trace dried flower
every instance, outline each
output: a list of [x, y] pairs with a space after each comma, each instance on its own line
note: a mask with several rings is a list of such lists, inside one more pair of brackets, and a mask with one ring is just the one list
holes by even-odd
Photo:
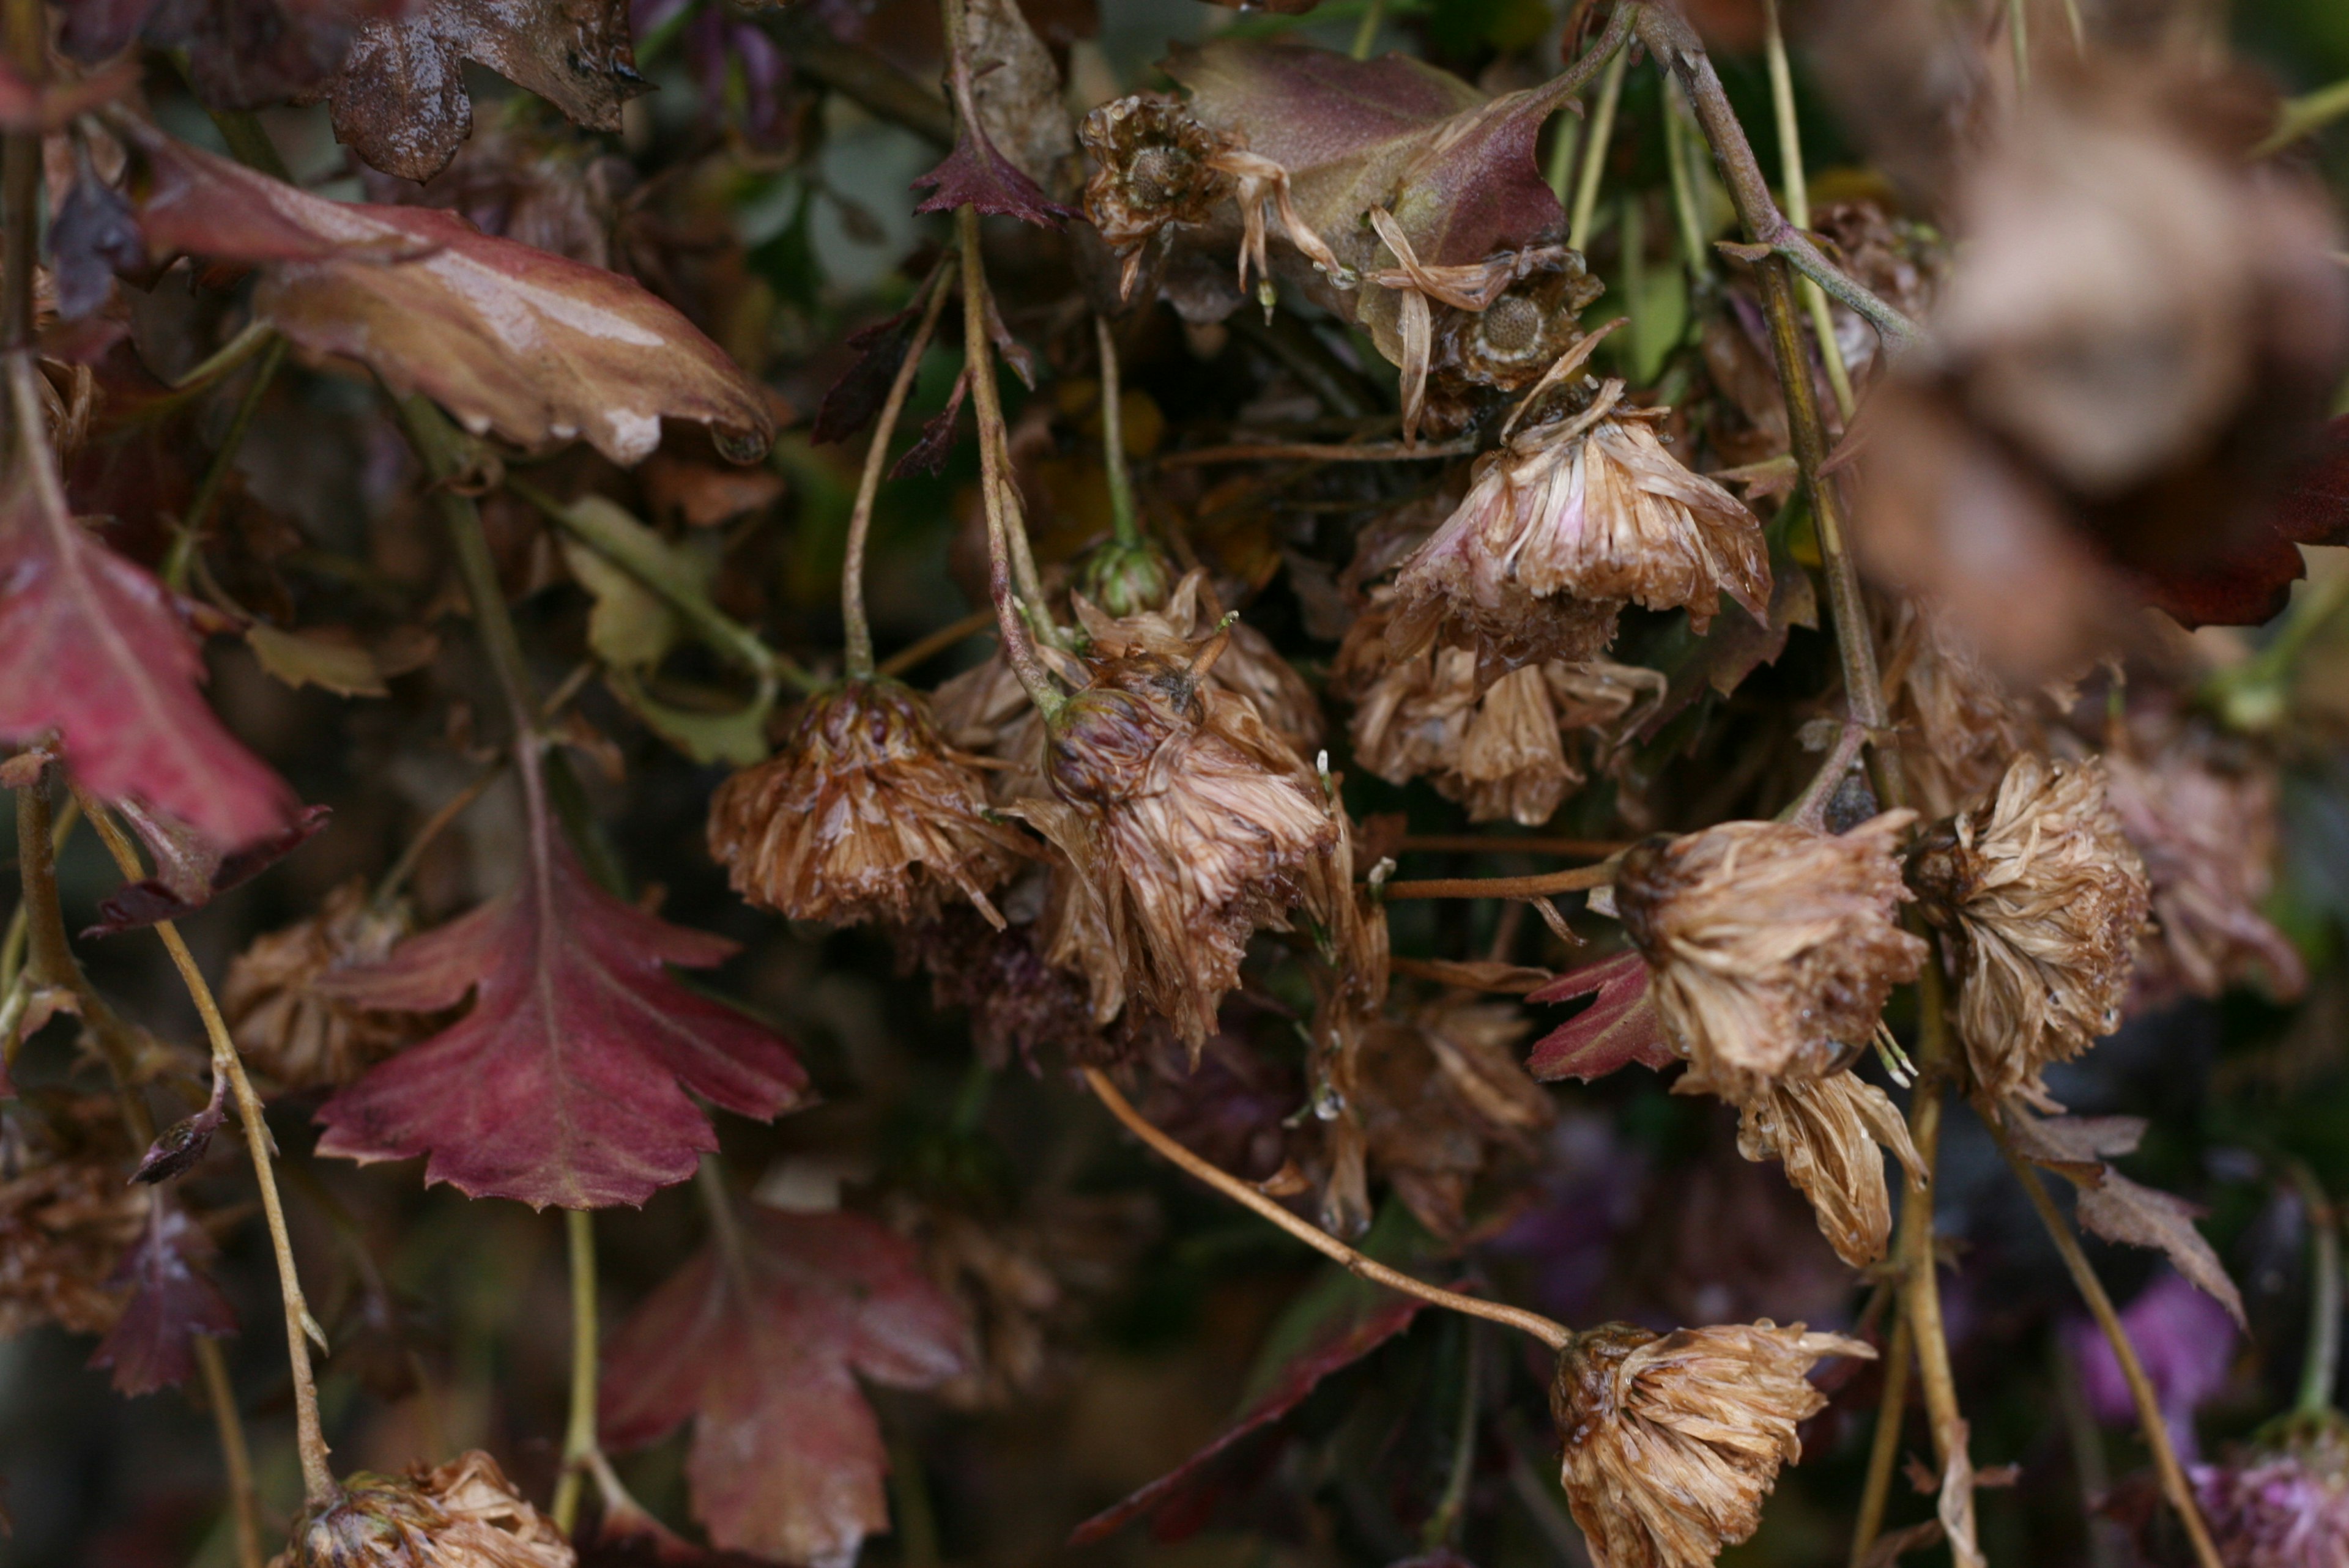
[[1707, 1568], [1723, 1547], [1750, 1538], [1781, 1465], [1800, 1460], [1797, 1426], [1825, 1407], [1826, 1398], [1806, 1378], [1815, 1361], [1834, 1355], [1874, 1358], [1873, 1348], [1853, 1339], [1764, 1322], [1680, 1331], [1663, 1336], [1623, 1324], [1609, 1325], [1577, 1336], [1561, 1356], [1550, 1400], [1564, 1449], [1562, 1480], [1573, 1516], [1585, 1532], [1596, 1568]]
[[2200, 733], [2188, 731], [2146, 756], [2116, 749], [2106, 758], [2107, 794], [2123, 830], [2143, 856], [2156, 930], [2138, 951], [2139, 995], [2152, 998], [2179, 988], [2207, 997], [2258, 975], [2279, 1000], [2295, 998], [2306, 985], [2305, 965], [2290, 941], [2259, 912], [2271, 885], [2277, 833], [2273, 776], [2243, 761], [2230, 767]]
[[1319, 705], [1310, 686], [1259, 630], [1236, 619], [1226, 625], [1204, 569], [1195, 569], [1181, 579], [1161, 606], [1113, 618], [1081, 597], [1072, 597], [1072, 608], [1096, 658], [1115, 658], [1140, 652], [1186, 662], [1204, 640], [1224, 629], [1230, 641], [1206, 676], [1208, 686], [1246, 696], [1265, 722], [1300, 757], [1310, 757], [1322, 742], [1323, 722]]
[[1052, 726], [1046, 769], [1051, 798], [1023, 801], [1012, 808], [1065, 853], [1075, 872], [1071, 895], [1114, 954], [1133, 995], [1167, 1017], [1194, 1049], [1214, 1031], [1217, 1003], [1235, 985], [1247, 938], [1298, 903], [1311, 866], [1330, 854], [1339, 835], [1309, 773], [1244, 697], [1206, 688], [1202, 677], [1217, 647], [1212, 643], [1189, 665], [1152, 653], [1135, 653], [1093, 665], [1092, 684], [1072, 695]]
[[1136, 94], [1101, 105], [1085, 117], [1077, 134], [1096, 165], [1084, 191], [1085, 215], [1123, 263], [1121, 293], [1130, 294], [1148, 241], [1171, 227], [1201, 225], [1235, 189], [1234, 177], [1218, 165], [1220, 155], [1240, 145], [1234, 138], [1207, 129], [1176, 99], [1155, 94]]
[[49, 1321], [78, 1333], [102, 1333], [112, 1326], [121, 1311], [121, 1298], [108, 1288], [122, 1253], [144, 1231], [150, 1203], [147, 1193], [125, 1185], [126, 1163], [103, 1158], [60, 1157], [49, 1159], [0, 1184], [0, 1337], [10, 1337]]
[[561, 1532], [522, 1498], [488, 1453], [474, 1449], [436, 1469], [413, 1469], [405, 1480], [362, 1471], [345, 1480], [342, 1499], [303, 1520], [289, 1548], [273, 1560], [270, 1568], [574, 1568], [578, 1557]]
[[[1152, 1048], [1164, 1031], [1164, 1020], [1139, 1010], [1115, 1010], [1106, 1023], [1095, 1020], [1089, 974], [1048, 959], [1051, 938], [1049, 920], [1037, 917], [1047, 892], [1041, 868], [1030, 873], [1037, 898], [1026, 897], [1030, 880], [1016, 882], [1001, 902], [1011, 924], [999, 932], [967, 906], [947, 905], [932, 919], [895, 934], [902, 965], [908, 969], [916, 962], [930, 973], [935, 1006], [967, 1008], [972, 1041], [980, 1059], [999, 1070], [1016, 1056], [1035, 1071], [1048, 1053], [1057, 1052], [1074, 1064], [1105, 1066], [1130, 1060]], [[1070, 874], [1056, 865], [1055, 878]]]
[[1610, 380], [1580, 415], [1518, 434], [1485, 464], [1463, 503], [1400, 570], [1391, 643], [1400, 656], [1424, 650], [1447, 625], [1473, 639], [1481, 669], [1488, 673], [1554, 659], [1575, 661], [1594, 657], [1610, 643], [1620, 609], [1632, 601], [1652, 609], [1685, 608], [1700, 631], [1711, 620], [1723, 592], [1765, 621], [1772, 582], [1759, 522], [1746, 507], [1713, 481], [1691, 472], [1667, 451], [1640, 411], [1618, 408], [1622, 384]]
[[2281, 1449], [2239, 1453], [2226, 1465], [2193, 1465], [2188, 1470], [2222, 1562], [2230, 1568], [2332, 1568], [2349, 1560], [2349, 1441], [2336, 1429], [2327, 1429]]
[[998, 925], [1002, 922], [987, 895], [1030, 852], [1020, 834], [991, 818], [975, 759], [950, 748], [921, 696], [892, 681], [865, 679], [811, 698], [800, 709], [774, 758], [728, 778], [712, 800], [709, 827], [711, 854], [729, 867], [732, 887], [748, 901], [799, 919], [853, 924], [876, 917], [907, 922], [930, 913], [958, 892]]
[[1536, 1138], [1555, 1119], [1555, 1104], [1521, 1066], [1516, 1049], [1530, 1027], [1530, 1019], [1515, 1005], [1482, 1000], [1438, 1002], [1405, 1018], [1384, 1018], [1365, 1031], [1355, 1091], [1371, 1161], [1416, 1217], [1439, 1237], [1457, 1240], [1467, 1229], [1466, 1202], [1473, 1182], [1505, 1153], [1533, 1154]]
[[1934, 830], [1913, 854], [1909, 873], [1930, 917], [1952, 928], [1962, 961], [1957, 1022], [1977, 1084], [1996, 1098], [2017, 1094], [2048, 1106], [2041, 1072], [2049, 1063], [2071, 1059], [2117, 1026], [2149, 901], [2145, 870], [2106, 799], [2104, 770], [2095, 760], [2052, 764], [2027, 751], [2016, 757], [1993, 797]]
[[1644, 841], [1626, 854], [1615, 883], [1615, 900], [1624, 925], [1651, 968], [1653, 995], [1669, 1032], [1692, 1065], [1686, 1086], [1744, 1104], [1775, 1080], [1823, 1077], [1845, 1047], [1871, 1038], [1892, 986], [1914, 979], [1928, 952], [1924, 944], [1895, 923], [1896, 906], [1909, 895], [1891, 849], [1914, 813], [1886, 812], [1837, 836], [1784, 822], [1733, 821], [1677, 839]]
[[1913, 1184], [1921, 1189], [1928, 1175], [1900, 1113], [1884, 1091], [1845, 1070], [1816, 1080], [1777, 1082], [1742, 1106], [1737, 1149], [1748, 1161], [1781, 1160], [1788, 1181], [1812, 1202], [1821, 1232], [1846, 1264], [1860, 1268], [1885, 1256], [1893, 1218], [1879, 1145], [1900, 1161]]
[[2038, 728], [2027, 708], [1944, 621], [1915, 600], [1901, 600], [1885, 620], [1884, 685], [1890, 695], [1893, 721], [1901, 732], [1901, 760], [1914, 796], [1930, 819], [1944, 818], [1995, 786], [2012, 758], [2033, 743]]
[[219, 1000], [233, 1037], [248, 1064], [285, 1090], [350, 1083], [368, 1066], [426, 1033], [418, 1016], [364, 1010], [320, 993], [314, 982], [335, 970], [379, 962], [408, 932], [409, 923], [405, 907], [379, 908], [369, 899], [364, 879], [353, 879], [333, 889], [313, 916], [258, 937], [233, 960]]

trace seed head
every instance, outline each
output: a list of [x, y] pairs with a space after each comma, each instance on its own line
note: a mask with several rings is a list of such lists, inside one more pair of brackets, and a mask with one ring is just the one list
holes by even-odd
[[578, 1557], [560, 1532], [522, 1498], [489, 1455], [475, 1449], [433, 1470], [413, 1469], [404, 1480], [360, 1471], [345, 1481], [343, 1498], [303, 1520], [289, 1548], [273, 1560], [270, 1568], [574, 1568]]
[[1827, 1403], [1806, 1376], [1816, 1360], [1835, 1354], [1873, 1358], [1873, 1348], [1853, 1339], [1764, 1322], [1680, 1331], [1665, 1336], [1619, 1323], [1578, 1335], [1561, 1356], [1550, 1401], [1564, 1450], [1562, 1480], [1573, 1516], [1585, 1533], [1596, 1568], [1708, 1568], [1723, 1547], [1750, 1538], [1781, 1466], [1801, 1458], [1797, 1427]]

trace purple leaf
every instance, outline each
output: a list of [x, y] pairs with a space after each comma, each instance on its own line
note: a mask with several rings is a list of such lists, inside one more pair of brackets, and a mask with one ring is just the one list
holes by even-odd
[[220, 1337], [236, 1333], [235, 1312], [203, 1269], [213, 1253], [210, 1239], [178, 1209], [157, 1197], [148, 1224], [109, 1283], [134, 1291], [117, 1323], [92, 1355], [89, 1367], [112, 1368], [114, 1387], [123, 1395], [136, 1397], [184, 1382], [194, 1371], [193, 1341], [198, 1335]]
[[940, 164], [911, 181], [913, 187], [932, 191], [916, 208], [916, 212], [950, 211], [968, 204], [983, 214], [1008, 216], [1041, 227], [1057, 230], [1078, 212], [1050, 199], [1029, 176], [1003, 157], [978, 126], [966, 122], [952, 151]]
[[1594, 1004], [1534, 1045], [1526, 1065], [1535, 1078], [1549, 1082], [1569, 1077], [1589, 1083], [1635, 1063], [1660, 1071], [1679, 1060], [1662, 1037], [1660, 1019], [1647, 994], [1649, 971], [1637, 951], [1629, 950], [1577, 969], [1527, 994], [1527, 1002], [1556, 1002], [1595, 994]]
[[[128, 884], [98, 903], [99, 921], [80, 933], [85, 939], [112, 935], [185, 916], [203, 908], [212, 899], [253, 879], [322, 830], [331, 812], [326, 805], [305, 806], [291, 827], [225, 855], [198, 836], [181, 831], [166, 837], [147, 831], [145, 814], [131, 815], [158, 855], [161, 874]], [[176, 857], [162, 847], [169, 841], [177, 845]]]

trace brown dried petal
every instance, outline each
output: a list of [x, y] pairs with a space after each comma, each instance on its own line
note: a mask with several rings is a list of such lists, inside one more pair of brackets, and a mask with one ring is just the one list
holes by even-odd
[[[1226, 628], [1231, 641], [1206, 675], [1206, 686], [1247, 697], [1265, 722], [1300, 757], [1310, 757], [1322, 742], [1323, 723], [1319, 703], [1311, 688], [1259, 630], [1237, 620]], [[1096, 657], [1113, 658], [1138, 652], [1186, 662], [1203, 641], [1216, 634], [1224, 618], [1203, 568], [1185, 573], [1160, 608], [1113, 618], [1081, 596], [1072, 595], [1072, 607]]]
[[[1641, 418], [1586, 415], [1522, 435], [1489, 461], [1462, 504], [1397, 574], [1398, 607], [1389, 640], [1400, 655], [1431, 646], [1447, 624], [1473, 637], [1481, 664], [1488, 672], [1553, 659], [1574, 661], [1594, 657], [1611, 641], [1617, 614], [1627, 601], [1661, 610], [1684, 607], [1700, 632], [1716, 612], [1723, 591], [1760, 619], [1766, 619], [1771, 579], [1759, 522], [1740, 500], [1678, 462]], [[1609, 383], [1592, 413], [1609, 413], [1621, 384]]]
[[992, 922], [1003, 923], [986, 893], [1004, 880], [1029, 850], [1017, 831], [991, 819], [975, 759], [951, 749], [920, 695], [889, 681], [860, 681], [810, 699], [800, 709], [781, 747], [771, 759], [730, 777], [713, 798], [709, 830], [712, 856], [728, 866], [733, 888], [749, 901], [797, 918], [847, 925], [879, 917], [905, 923], [934, 914], [949, 897], [966, 897]]
[[1812, 1202], [1822, 1233], [1847, 1264], [1860, 1268], [1885, 1256], [1893, 1221], [1879, 1145], [1897, 1158], [1920, 1189], [1927, 1174], [1901, 1115], [1884, 1091], [1847, 1070], [1816, 1081], [1777, 1083], [1741, 1108], [1738, 1150], [1748, 1161], [1781, 1160], [1789, 1181]]
[[1688, 1086], [1743, 1104], [1775, 1080], [1822, 1077], [1846, 1047], [1871, 1038], [1891, 987], [1915, 978], [1928, 949], [1894, 922], [1898, 904], [1909, 895], [1891, 850], [1914, 813], [1887, 812], [1837, 836], [1785, 822], [1731, 822], [1677, 839], [1646, 841], [1626, 854], [1614, 893], [1622, 922], [1654, 973], [1651, 990], [1671, 1037], [1692, 1063]]
[[1237, 141], [1206, 128], [1176, 100], [1156, 94], [1137, 94], [1101, 105], [1084, 118], [1077, 135], [1096, 166], [1085, 186], [1084, 211], [1105, 242], [1125, 263], [1125, 286], [1130, 289], [1143, 243], [1168, 227], [1205, 224], [1216, 205], [1233, 193], [1234, 181], [1212, 161]]
[[2025, 752], [2014, 759], [1993, 798], [1960, 815], [1929, 838], [1911, 864], [1911, 878], [1935, 919], [1954, 926], [1963, 963], [1958, 1009], [1959, 1027], [1976, 1081], [1993, 1097], [2017, 1093], [2044, 1102], [2044, 1068], [2081, 1055], [2095, 1039], [2117, 1028], [2149, 903], [2145, 869], [2106, 799], [2104, 769], [2096, 760], [2052, 764]]
[[149, 1194], [125, 1185], [126, 1167], [111, 1161], [67, 1158], [43, 1162], [0, 1184], [0, 1337], [12, 1336], [52, 1320], [77, 1333], [102, 1333], [113, 1325], [121, 1309], [120, 1297], [107, 1288], [123, 1252], [142, 1233], [149, 1211]]
[[402, 1480], [360, 1471], [343, 1481], [343, 1498], [303, 1520], [289, 1548], [273, 1560], [269, 1568], [575, 1568], [577, 1556], [559, 1531], [523, 1499], [489, 1454], [474, 1449], [434, 1470], [414, 1469]]
[[257, 938], [231, 963], [220, 999], [233, 1038], [249, 1065], [281, 1088], [290, 1090], [351, 1082], [368, 1066], [428, 1033], [420, 1016], [367, 1011], [318, 992], [314, 983], [337, 969], [379, 963], [409, 930], [405, 908], [381, 910], [371, 904], [364, 879], [353, 879], [329, 892], [316, 914]]
[[1467, 1229], [1466, 1202], [1472, 1184], [1495, 1160], [1510, 1151], [1530, 1152], [1530, 1137], [1555, 1119], [1554, 1102], [1525, 1073], [1515, 1049], [1531, 1026], [1523, 1010], [1504, 1002], [1469, 1001], [1433, 1004], [1409, 1018], [1383, 1018], [1365, 1032], [1352, 1103], [1359, 1111], [1371, 1165], [1389, 1181], [1412, 1212], [1437, 1236], [1457, 1240]]
[[1901, 758], [1914, 795], [1929, 818], [1945, 817], [1994, 787], [2011, 759], [2034, 741], [2038, 728], [2026, 707], [1951, 627], [1916, 601], [1903, 601], [1888, 619], [1884, 647], [1885, 681], [1896, 726], [1902, 733]]
[[1562, 1480], [1574, 1518], [1586, 1533], [1596, 1568], [1708, 1568], [1723, 1546], [1749, 1539], [1781, 1465], [1800, 1460], [1797, 1428], [1827, 1402], [1806, 1377], [1815, 1361], [1835, 1354], [1873, 1358], [1874, 1349], [1856, 1340], [1764, 1322], [1681, 1331], [1666, 1336], [1616, 1323], [1578, 1336], [1562, 1355], [1550, 1398], [1564, 1451]]
[[1170, 1019], [1195, 1049], [1214, 1030], [1216, 1005], [1233, 985], [1249, 934], [1276, 924], [1300, 898], [1309, 869], [1330, 855], [1339, 833], [1302, 764], [1240, 696], [1203, 689], [1192, 665], [1140, 652], [1094, 665], [1093, 683], [1072, 696], [1053, 726], [1046, 769], [1051, 798], [1018, 802], [1013, 809], [1068, 856], [1085, 917], [1117, 954], [1132, 995]]

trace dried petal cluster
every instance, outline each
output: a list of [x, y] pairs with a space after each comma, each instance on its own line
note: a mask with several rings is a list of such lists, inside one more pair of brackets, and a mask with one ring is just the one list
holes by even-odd
[[2103, 767], [2094, 758], [2068, 765], [2025, 753], [2016, 757], [1993, 797], [1940, 826], [1918, 848], [1909, 872], [1929, 917], [1951, 927], [1962, 959], [1957, 1022], [1977, 1084], [1992, 1096], [2020, 1095], [2045, 1103], [2042, 1070], [2051, 1062], [2069, 1060], [2118, 1026], [2150, 900], [2144, 868], [2106, 799]]
[[1531, 1155], [1535, 1138], [1555, 1119], [1556, 1105], [1521, 1067], [1516, 1047], [1530, 1029], [1530, 1019], [1514, 1005], [1484, 1000], [1437, 1002], [1405, 1017], [1383, 1018], [1364, 1032], [1354, 1094], [1371, 1161], [1416, 1217], [1439, 1237], [1459, 1238], [1467, 1231], [1467, 1201], [1475, 1180], [1507, 1154]]
[[1881, 1150], [1889, 1150], [1920, 1190], [1928, 1174], [1899, 1111], [1884, 1091], [1847, 1070], [1816, 1080], [1775, 1082], [1742, 1106], [1737, 1149], [1748, 1161], [1781, 1160], [1788, 1181], [1812, 1202], [1821, 1232], [1846, 1263], [1860, 1268], [1885, 1257], [1893, 1221]]
[[1481, 668], [1491, 673], [1540, 661], [1591, 659], [1609, 645], [1620, 610], [1630, 602], [1659, 610], [1685, 608], [1699, 630], [1717, 613], [1723, 593], [1766, 622], [1772, 579], [1758, 519], [1725, 490], [1683, 467], [1636, 411], [1618, 409], [1621, 383], [1609, 381], [1583, 413], [1519, 434], [1487, 461], [1462, 504], [1403, 566], [1396, 578], [1397, 605], [1389, 640], [1399, 655], [1424, 650], [1447, 628], [1474, 641]]
[[1095, 165], [1084, 190], [1084, 213], [1122, 263], [1121, 292], [1130, 294], [1143, 261], [1145, 243], [1169, 228], [1202, 225], [1235, 190], [1234, 177], [1218, 164], [1219, 157], [1238, 145], [1235, 138], [1209, 129], [1175, 99], [1145, 92], [1113, 100], [1089, 112], [1079, 128], [1078, 137]]
[[858, 680], [807, 700], [773, 758], [730, 777], [713, 798], [709, 823], [709, 848], [744, 899], [799, 919], [849, 924], [876, 918], [905, 923], [934, 915], [947, 899], [966, 898], [999, 927], [1003, 921], [988, 897], [1030, 851], [1019, 832], [991, 818], [976, 759], [955, 750], [943, 737], [925, 698], [893, 681]]
[[2222, 1561], [2230, 1568], [2326, 1568], [2349, 1561], [2349, 1443], [2338, 1432], [2328, 1432], [2282, 1449], [2240, 1455], [2226, 1465], [2192, 1465], [2189, 1474]]
[[1806, 1377], [1814, 1362], [1832, 1355], [1874, 1358], [1873, 1348], [1853, 1339], [1764, 1322], [1680, 1331], [1665, 1336], [1619, 1323], [1578, 1335], [1561, 1356], [1550, 1398], [1564, 1452], [1562, 1480], [1573, 1516], [1585, 1533], [1596, 1568], [1706, 1568], [1724, 1547], [1750, 1538], [1781, 1466], [1800, 1460], [1797, 1426], [1824, 1408], [1826, 1399]]
[[560, 1532], [521, 1496], [489, 1454], [473, 1449], [438, 1468], [412, 1470], [404, 1480], [361, 1471], [345, 1480], [341, 1500], [303, 1520], [289, 1548], [273, 1560], [270, 1568], [575, 1568], [577, 1555]]
[[1892, 849], [1914, 813], [1886, 812], [1837, 836], [1791, 823], [1733, 821], [1678, 839], [1645, 841], [1627, 853], [1617, 877], [1615, 900], [1625, 926], [1652, 971], [1651, 993], [1673, 1041], [1692, 1064], [1684, 1084], [1743, 1104], [1776, 1080], [1822, 1077], [1844, 1050], [1871, 1039], [1891, 988], [1916, 978], [1927, 946], [1895, 923], [1898, 904], [1909, 896]]
[[110, 1160], [62, 1157], [43, 1161], [0, 1184], [0, 1337], [9, 1337], [53, 1321], [76, 1333], [100, 1333], [112, 1326], [121, 1310], [122, 1301], [109, 1287], [119, 1262], [145, 1228], [149, 1213], [148, 1195], [125, 1184], [123, 1164]]
[[2038, 728], [2026, 707], [1945, 621], [1914, 600], [1903, 600], [1885, 621], [1884, 668], [1894, 723], [1901, 732], [1901, 758], [1914, 797], [1932, 820], [1951, 815], [1995, 786], [2012, 758], [2033, 744]]
[[416, 1015], [366, 1010], [320, 990], [315, 983], [333, 971], [381, 962], [409, 929], [404, 908], [379, 908], [369, 899], [365, 881], [354, 879], [330, 891], [316, 914], [259, 937], [233, 960], [220, 997], [222, 1013], [247, 1063], [284, 1090], [348, 1083], [368, 1066], [425, 1033]]
[[1072, 606], [1095, 657], [1115, 658], [1140, 652], [1185, 661], [1220, 628], [1230, 640], [1205, 676], [1210, 686], [1247, 697], [1262, 720], [1301, 758], [1312, 755], [1323, 738], [1323, 718], [1312, 688], [1261, 631], [1241, 620], [1226, 623], [1204, 569], [1194, 569], [1177, 583], [1162, 607], [1140, 609], [1123, 616], [1110, 616], [1081, 597], [1072, 597]]
[[1309, 870], [1331, 852], [1339, 833], [1308, 772], [1245, 699], [1204, 687], [1202, 662], [1212, 662], [1214, 645], [1190, 665], [1144, 652], [1094, 665], [1092, 684], [1071, 696], [1051, 727], [1046, 769], [1050, 798], [1021, 801], [1013, 809], [1064, 853], [1075, 873], [1062, 892], [1070, 908], [1050, 957], [1068, 964], [1090, 947], [1097, 1017], [1114, 1016], [1127, 993], [1169, 1018], [1195, 1050], [1213, 1031], [1217, 1003], [1235, 984], [1247, 939], [1258, 927], [1278, 924], [1302, 894]]

